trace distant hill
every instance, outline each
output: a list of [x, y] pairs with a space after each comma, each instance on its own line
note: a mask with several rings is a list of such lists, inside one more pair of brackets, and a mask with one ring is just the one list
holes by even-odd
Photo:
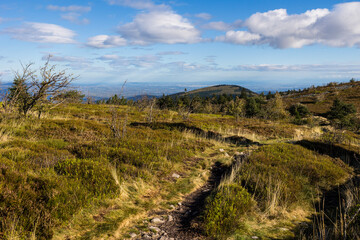
[[242, 91], [244, 91], [250, 96], [258, 95], [257, 94], [246, 88], [240, 86], [234, 85], [217, 85], [215, 86], [207, 87], [194, 90], [187, 92], [182, 92], [170, 95], [172, 97], [178, 97], [183, 96], [186, 94], [190, 97], [198, 96], [203, 97], [210, 97], [214, 95], [220, 95], [224, 94], [236, 96], [240, 96]]

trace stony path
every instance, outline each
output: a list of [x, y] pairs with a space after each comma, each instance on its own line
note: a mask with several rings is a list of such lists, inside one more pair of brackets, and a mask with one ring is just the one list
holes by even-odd
[[172, 211], [157, 212], [158, 217], [152, 219], [149, 225], [149, 232], [143, 232], [138, 236], [133, 235], [133, 239], [146, 239], [169, 240], [175, 240], [206, 239], [201, 229], [201, 215], [203, 212], [205, 201], [212, 191], [219, 183], [222, 176], [228, 171], [229, 167], [226, 167], [217, 162], [213, 165], [210, 178], [205, 185], [188, 195], [183, 202], [179, 203], [178, 206], [174, 206]]

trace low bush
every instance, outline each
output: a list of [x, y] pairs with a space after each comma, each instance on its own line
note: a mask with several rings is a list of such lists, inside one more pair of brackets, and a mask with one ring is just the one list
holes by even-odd
[[111, 194], [115, 194], [118, 190], [116, 183], [107, 167], [107, 163], [102, 160], [74, 159], [68, 159], [59, 162], [54, 168], [57, 173], [74, 179], [80, 181], [82, 186], [84, 187], [95, 196], [105, 196]]
[[210, 196], [207, 201], [204, 219], [204, 226], [206, 234], [217, 239], [224, 239], [232, 233], [241, 229], [241, 220], [247, 212], [251, 211], [253, 205], [253, 201], [249, 193], [241, 186], [239, 184], [233, 183], [224, 186]]
[[63, 177], [59, 177], [53, 170], [44, 170], [35, 174], [26, 172], [26, 167], [5, 159], [0, 159], [0, 239], [30, 239], [30, 235], [34, 235], [38, 239], [51, 239], [53, 235], [53, 228], [70, 219], [76, 211], [90, 201], [88, 192], [77, 181]]

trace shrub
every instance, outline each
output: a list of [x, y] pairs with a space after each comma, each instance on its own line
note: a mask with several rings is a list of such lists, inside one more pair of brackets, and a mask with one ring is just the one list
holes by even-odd
[[256, 101], [255, 97], [250, 97], [252, 98], [247, 98], [245, 108], [247, 118], [248, 117], [255, 117], [258, 113], [259, 115], [261, 105], [260, 103]]
[[327, 114], [329, 119], [337, 119], [341, 120], [348, 116], [348, 115], [356, 113], [356, 109], [354, 105], [352, 104], [347, 104], [339, 100], [340, 99], [335, 99], [332, 106], [330, 110]]
[[204, 223], [205, 231], [208, 236], [214, 237], [218, 239], [223, 239], [227, 236], [240, 228], [241, 228], [241, 219], [243, 215], [250, 211], [253, 205], [252, 199], [250, 195], [241, 185], [234, 183], [224, 186], [216, 192], [211, 195], [207, 200]]
[[269, 100], [267, 104], [266, 105], [266, 109], [264, 110], [265, 114], [265, 116], [263, 117], [275, 120], [283, 119], [287, 117], [287, 113], [286, 113], [284, 105], [282, 99], [281, 95], [278, 93], [276, 93], [274, 99]]
[[305, 105], [299, 104], [295, 104], [290, 106], [289, 111], [291, 115], [298, 118], [302, 118], [307, 117], [310, 113], [308, 109]]

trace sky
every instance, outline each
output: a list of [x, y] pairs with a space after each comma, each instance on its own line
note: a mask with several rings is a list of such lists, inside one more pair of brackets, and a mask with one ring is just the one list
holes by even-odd
[[360, 78], [360, 2], [327, 0], [305, 0], [301, 1], [275, 0], [175, 0], [171, 1], [149, 0], [91, 0], [87, 1], [51, 0], [0, 0], [0, 78], [2, 82], [11, 82], [15, 71], [21, 69], [21, 64], [35, 63], [34, 67], [40, 67], [50, 55], [51, 64], [79, 76], [76, 83], [86, 85], [105, 85], [109, 86], [121, 84], [126, 80], [130, 82], [158, 83], [172, 85], [181, 84], [186, 86], [222, 84], [237, 84], [255, 90], [297, 88], [323, 84], [334, 81], [341, 82]]

